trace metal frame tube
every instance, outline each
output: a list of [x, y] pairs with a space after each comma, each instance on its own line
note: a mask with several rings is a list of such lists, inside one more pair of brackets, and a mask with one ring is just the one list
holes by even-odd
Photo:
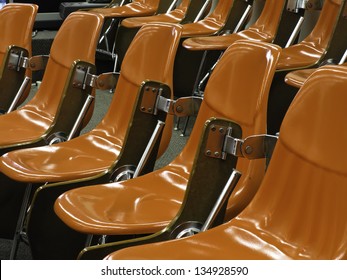
[[340, 65], [344, 63], [346, 61], [347, 57], [347, 49], [346, 49], [338, 64]]
[[165, 124], [166, 123], [159, 120], [158, 120], [157, 124], [150, 139], [142, 156], [138, 164], [134, 173], [133, 178], [138, 177], [145, 165], [150, 155], [151, 151], [152, 151], [161, 132], [162, 131]]
[[195, 22], [199, 21], [202, 17], [202, 16], [204, 13], [209, 4], [210, 4], [211, 0], [207, 0], [204, 4], [203, 6], [194, 20], [194, 22]]
[[31, 80], [31, 78], [27, 77], [25, 77], [18, 91], [9, 108], [7, 112], [8, 113], [14, 110], [16, 106], [17, 105], [20, 98], [23, 94], [28, 86]]
[[242, 26], [246, 21], [252, 9], [252, 6], [250, 5], [248, 5], [245, 10], [237, 25], [234, 30], [233, 33], [235, 33], [239, 32]]
[[292, 33], [285, 46], [285, 48], [286, 48], [292, 45], [294, 41], [297, 37], [299, 33], [304, 20], [304, 17], [301, 16], [298, 21]]
[[227, 200], [234, 189], [241, 176], [240, 172], [234, 169], [228, 180], [219, 197], [204, 224], [201, 229], [201, 232], [208, 230], [211, 227], [223, 205]]
[[88, 110], [91, 103], [94, 98], [93, 96], [89, 95], [88, 96], [79, 114], [79, 115], [76, 120], [73, 127], [72, 128], [68, 137], [67, 140], [71, 140], [74, 136], [83, 120], [84, 117]]
[[29, 183], [26, 188], [25, 191], [18, 219], [16, 229], [14, 236], [10, 254], [10, 260], [14, 260], [16, 256], [22, 232], [23, 232], [23, 227], [30, 198], [30, 196], [32, 189], [32, 185], [33, 184]]

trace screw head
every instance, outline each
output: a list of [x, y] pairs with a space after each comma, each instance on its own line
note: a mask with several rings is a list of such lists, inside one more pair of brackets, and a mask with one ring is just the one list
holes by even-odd
[[245, 149], [246, 154], [251, 154], [253, 152], [253, 148], [251, 146], [247, 146]]
[[183, 111], [183, 107], [179, 105], [179, 106], [176, 107], [176, 111], [179, 113], [182, 113]]

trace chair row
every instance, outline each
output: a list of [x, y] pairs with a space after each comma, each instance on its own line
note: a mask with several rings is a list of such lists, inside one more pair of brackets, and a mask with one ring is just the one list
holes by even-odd
[[[227, 213], [226, 219], [222, 210], [213, 225], [236, 217], [252, 201], [265, 173], [266, 159], [249, 160], [241, 157], [235, 164], [235, 157], [221, 156], [224, 152], [213, 144], [204, 150], [200, 147], [212, 144], [200, 135], [205, 126], [219, 133], [216, 137], [232, 136], [236, 138], [245, 138], [252, 135], [266, 133], [266, 120], [267, 100], [271, 84], [283, 52], [280, 48], [267, 43], [237, 42], [230, 47], [218, 64], [207, 86], [194, 130], [184, 150], [172, 163], [162, 169], [143, 175], [150, 171], [156, 156], [157, 147], [145, 169], [139, 173], [143, 176], [122, 182], [106, 184], [110, 180], [116, 181], [125, 174], [123, 166], [137, 166], [147, 143], [158, 120], [166, 121], [166, 114], [151, 114], [162, 109], [153, 107], [162, 103], [171, 105], [163, 112], [180, 114], [182, 106], [192, 104], [188, 100], [172, 101], [172, 80], [175, 56], [183, 33], [182, 25], [157, 24], [144, 26], [132, 42], [125, 56], [111, 107], [102, 122], [91, 132], [66, 142], [40, 148], [31, 148], [38, 144], [34, 141], [15, 145], [15, 151], [5, 143], [1, 162], [4, 214], [3, 233], [13, 234], [13, 217], [5, 214], [22, 212], [15, 235], [20, 239], [23, 228], [27, 233], [35, 258], [74, 258], [85, 245], [88, 234], [93, 243], [92, 235], [109, 237], [109, 241], [158, 232], [152, 241], [158, 241], [171, 235], [195, 217], [198, 231], [209, 215], [220, 192], [220, 186], [226, 183], [232, 167], [236, 167], [243, 175], [232, 193], [228, 203], [222, 207]], [[97, 13], [77, 12], [68, 17], [54, 41], [46, 71], [55, 75], [65, 73], [75, 59], [81, 58], [81, 49], [89, 46], [88, 59], [92, 59], [103, 22], [103, 16]], [[118, 246], [108, 244], [85, 249], [79, 258], [97, 258], [104, 257]], [[76, 65], [68, 85], [76, 86], [79, 77], [105, 83], [105, 78], [95, 76], [91, 69], [83, 65], [89, 72], [82, 71]], [[37, 114], [32, 108], [38, 107], [29, 104], [20, 109], [1, 117], [1, 124], [9, 126], [11, 116], [21, 115], [30, 116]], [[56, 92], [60, 91], [46, 73], [42, 85], [52, 85]], [[83, 40], [74, 34], [73, 30], [80, 30], [84, 25]], [[58, 195], [59, 199], [55, 204], [55, 210], [62, 222], [54, 215], [52, 207]], [[25, 189], [26, 193], [22, 211], [19, 204]], [[214, 188], [213, 197], [209, 197], [211, 190], [203, 190], [207, 186]], [[71, 55], [67, 55], [66, 48], [71, 45]], [[59, 69], [56, 65], [65, 65], [65, 70]], [[202, 198], [210, 204], [199, 203]], [[233, 120], [236, 124], [218, 118]], [[212, 153], [211, 162], [206, 159]], [[66, 43], [66, 38], [71, 38], [71, 42]], [[135, 172], [131, 168], [125, 172]], [[25, 214], [29, 203], [29, 213]], [[42, 125], [43, 120], [35, 121]], [[13, 212], [13, 203], [17, 209]], [[231, 130], [233, 134], [225, 134]]]

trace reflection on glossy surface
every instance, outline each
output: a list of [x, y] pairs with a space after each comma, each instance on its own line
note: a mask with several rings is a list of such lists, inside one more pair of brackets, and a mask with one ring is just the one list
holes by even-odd
[[[107, 257], [111, 259], [347, 259], [347, 205], [345, 201], [347, 194], [347, 148], [345, 144], [347, 140], [347, 126], [345, 108], [347, 97], [345, 90], [347, 86], [347, 68], [340, 66], [329, 66], [315, 72], [303, 86], [294, 100], [283, 122], [276, 147], [269, 167], [262, 183], [255, 197], [242, 213], [228, 223], [192, 237], [163, 243], [134, 247], [118, 251]], [[334, 145], [327, 146], [326, 137], [327, 131], [321, 127], [329, 127], [329, 135], [335, 135]]]

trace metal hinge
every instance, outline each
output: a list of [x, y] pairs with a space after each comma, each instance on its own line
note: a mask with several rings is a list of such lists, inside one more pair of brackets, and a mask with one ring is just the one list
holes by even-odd
[[202, 101], [202, 97], [183, 97], [176, 100], [169, 99], [162, 96], [162, 93], [164, 89], [162, 84], [158, 84], [157, 86], [144, 86], [144, 92], [143, 97], [141, 103], [141, 111], [151, 114], [156, 115], [158, 112], [158, 110], [166, 112], [166, 113], [180, 117], [188, 116], [197, 115]]
[[29, 62], [29, 58], [25, 56], [24, 55], [24, 51], [20, 51], [12, 50], [11, 49], [8, 61], [8, 66], [7, 64], [8, 69], [18, 71], [16, 72], [20, 71], [21, 68], [28, 68]]
[[117, 82], [117, 80], [119, 73], [112, 72], [108, 73], [104, 73], [99, 75], [92, 74], [91, 71], [92, 67], [88, 66], [89, 67], [77, 65], [75, 71], [73, 79], [73, 87], [84, 89], [88, 86], [91, 87], [104, 90], [109, 89], [114, 89]]
[[231, 136], [232, 128], [228, 127], [213, 125], [215, 126], [211, 126], [208, 138], [205, 152], [206, 156], [217, 158], [225, 159], [227, 154], [230, 154], [237, 157], [243, 157], [248, 159], [271, 158], [273, 150], [277, 142], [278, 136], [264, 134], [262, 135], [255, 135], [247, 137], [244, 139], [239, 139]]

